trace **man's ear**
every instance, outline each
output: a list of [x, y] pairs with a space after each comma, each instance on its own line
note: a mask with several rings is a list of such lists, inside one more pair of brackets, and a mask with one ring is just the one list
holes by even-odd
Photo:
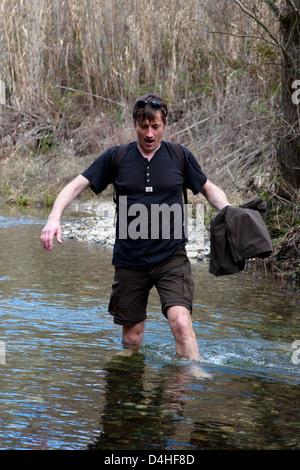
[[134, 118], [133, 121], [134, 127], [136, 127], [136, 120]]

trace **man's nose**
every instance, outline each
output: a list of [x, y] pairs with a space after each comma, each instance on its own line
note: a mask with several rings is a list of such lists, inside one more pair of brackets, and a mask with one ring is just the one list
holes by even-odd
[[153, 131], [151, 127], [148, 127], [146, 133], [147, 138], [148, 136], [152, 136], [153, 135]]

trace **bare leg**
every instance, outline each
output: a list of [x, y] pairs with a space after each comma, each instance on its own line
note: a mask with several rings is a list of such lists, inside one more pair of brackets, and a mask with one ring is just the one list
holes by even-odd
[[168, 319], [171, 330], [174, 336], [176, 346], [176, 350], [179, 355], [186, 358], [190, 359], [199, 360], [204, 360], [200, 355], [197, 340], [192, 323], [190, 312], [186, 307], [180, 306], [173, 306], [168, 308], [167, 315]]
[[183, 357], [197, 361], [197, 363], [191, 364], [190, 371], [192, 375], [200, 379], [210, 379], [213, 377], [204, 371], [199, 364], [203, 359], [199, 352], [199, 350], [196, 335], [192, 323], [190, 312], [187, 308], [179, 306], [173, 306], [168, 309], [167, 314], [171, 330], [174, 336], [176, 347], [176, 352]]
[[143, 321], [136, 324], [128, 326], [123, 326], [123, 341], [125, 345], [132, 346], [137, 346], [141, 345], [143, 338], [145, 326], [145, 321]]
[[124, 347], [123, 351], [117, 353], [116, 356], [130, 356], [133, 354], [138, 352], [139, 347], [142, 343], [145, 326], [145, 321], [129, 326], [123, 326], [123, 343]]

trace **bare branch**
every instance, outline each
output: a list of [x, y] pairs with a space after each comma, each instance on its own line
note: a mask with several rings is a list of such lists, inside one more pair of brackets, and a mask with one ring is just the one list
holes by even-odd
[[[247, 33], [240, 34], [231, 32], [213, 30], [208, 28], [188, 28], [189, 29], [193, 29], [197, 31], [200, 31], [205, 32], [210, 34], [214, 34], [225, 35], [234, 37], [239, 38], [255, 39], [262, 40], [274, 47], [278, 47], [278, 42], [273, 42], [267, 39], [261, 35], [255, 35]], [[236, 28], [232, 25], [229, 25], [233, 28]], [[183, 30], [187, 28], [182, 28], [181, 28]]]
[[278, 20], [280, 17], [280, 11], [279, 9], [273, 0], [265, 0], [265, 2], [273, 13]]
[[288, 51], [292, 42], [294, 38], [296, 26], [298, 25], [298, 21], [297, 17], [296, 17], [293, 23], [293, 25], [290, 32], [289, 38], [285, 46], [285, 51]]
[[260, 26], [262, 27], [276, 44], [280, 51], [282, 55], [284, 55], [289, 61], [293, 62], [293, 58], [292, 57], [289, 53], [287, 48], [282, 45], [279, 40], [277, 40], [264, 23], [263, 23], [258, 19], [256, 15], [255, 15], [239, 0], [233, 0], [238, 6]]
[[75, 92], [93, 97], [107, 101], [112, 103], [119, 104], [117, 105], [127, 108], [129, 107], [123, 103], [118, 102], [114, 100], [107, 98], [94, 94], [87, 92], [75, 89], [68, 87], [58, 85], [54, 85], [58, 88], [59, 88]]
[[293, 0], [287, 0], [287, 2], [294, 10], [295, 11], [299, 14], [300, 14], [300, 11], [298, 7], [294, 4]]
[[243, 3], [239, 0], [234, 0], [235, 3], [249, 16], [256, 21], [256, 23], [260, 25], [267, 33], [271, 38], [277, 45], [279, 47], [281, 47], [280, 43], [278, 41], [273, 35], [270, 31], [266, 26], [266, 25], [261, 22]]

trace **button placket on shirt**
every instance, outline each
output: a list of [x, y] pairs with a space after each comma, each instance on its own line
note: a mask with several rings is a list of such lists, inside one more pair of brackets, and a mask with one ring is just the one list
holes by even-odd
[[151, 185], [150, 168], [149, 161], [146, 166], [146, 184], [145, 191], [148, 192], [152, 192], [153, 190], [152, 186]]
[[149, 164], [146, 168], [146, 182], [149, 183], [150, 183], [150, 169]]

